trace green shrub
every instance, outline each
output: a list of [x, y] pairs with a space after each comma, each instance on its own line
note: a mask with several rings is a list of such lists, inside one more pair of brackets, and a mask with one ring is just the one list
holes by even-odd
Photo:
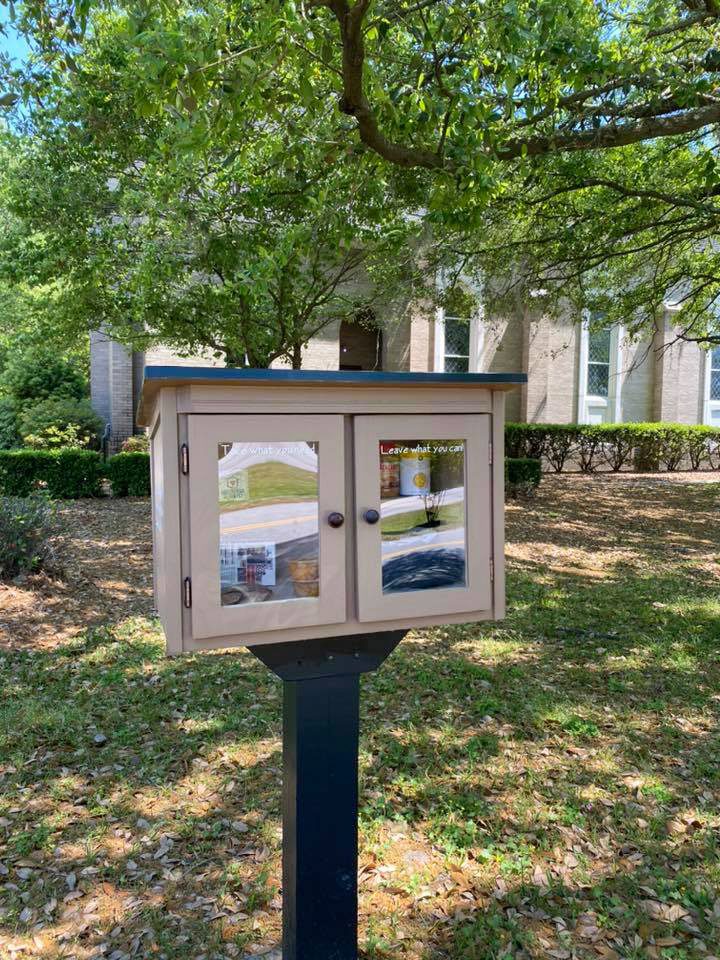
[[541, 464], [538, 459], [528, 458], [505, 458], [505, 489], [508, 497], [513, 498], [534, 496], [541, 479]]
[[545, 433], [545, 439], [540, 452], [536, 457], [544, 456], [556, 472], [561, 473], [570, 456], [577, 451], [580, 437], [580, 432], [576, 424], [559, 424], [557, 425], [547, 425]]
[[9, 449], [19, 445], [20, 439], [17, 430], [17, 413], [15, 403], [10, 397], [0, 396], [0, 450]]
[[149, 454], [141, 452], [127, 452], [117, 454], [109, 458], [106, 464], [106, 475], [110, 481], [114, 495], [119, 497], [130, 496], [150, 496], [150, 461]]
[[0, 580], [6, 580], [23, 573], [56, 567], [57, 561], [53, 541], [57, 534], [55, 509], [51, 500], [39, 493], [26, 498], [10, 497], [0, 497]]
[[517, 423], [509, 422], [505, 424], [505, 452], [507, 457], [511, 459], [515, 459], [523, 457], [525, 453], [525, 427], [528, 425]]
[[87, 399], [80, 400], [61, 397], [55, 397], [39, 401], [21, 410], [18, 419], [19, 432], [27, 445], [40, 449], [49, 449], [66, 446], [97, 448], [104, 425]]
[[5, 391], [18, 402], [59, 397], [80, 399], [88, 393], [85, 379], [76, 363], [59, 355], [57, 351], [49, 347], [36, 345], [20, 350], [10, 352], [2, 374], [2, 385]]
[[619, 425], [615, 424], [599, 424], [594, 427], [595, 435], [599, 437], [601, 456], [612, 472], [617, 472], [630, 462], [637, 442], [638, 432], [636, 424]]
[[637, 442], [634, 454], [634, 468], [640, 472], [657, 472], [660, 468], [660, 461], [664, 434], [661, 423], [647, 423], [638, 425]]
[[691, 427], [684, 425], [673, 424], [664, 426], [660, 448], [660, 460], [668, 471], [676, 471], [684, 460], [689, 459], [689, 440]]
[[547, 458], [549, 428], [560, 430], [573, 429], [574, 425], [557, 425], [526, 423], [507, 423], [505, 429], [506, 454], [512, 459], [522, 458], [539, 459]]
[[700, 470], [705, 462], [711, 464], [711, 452], [714, 440], [720, 439], [720, 431], [710, 426], [697, 426], [688, 430], [687, 441], [687, 456], [692, 470]]
[[98, 496], [101, 491], [103, 464], [100, 454], [94, 451], [71, 449], [55, 450], [22, 450], [0, 451], [0, 495], [26, 497], [39, 490], [43, 490], [55, 499], [72, 499]]
[[676, 470], [685, 465], [696, 471], [705, 463], [713, 469], [720, 469], [720, 429], [707, 426], [659, 423], [596, 424], [506, 424], [506, 453], [510, 458], [525, 457], [541, 460], [559, 473], [570, 464], [589, 474], [605, 467], [616, 472], [631, 464], [639, 471]]
[[141, 434], [136, 434], [128, 438], [122, 443], [121, 452], [126, 453], [133, 453], [138, 452], [149, 453], [149, 437], [147, 433], [143, 433]]
[[580, 470], [585, 473], [590, 473], [595, 472], [597, 465], [597, 457], [602, 454], [603, 448], [603, 434], [598, 425], [583, 425], [578, 432], [578, 446], [577, 451]]

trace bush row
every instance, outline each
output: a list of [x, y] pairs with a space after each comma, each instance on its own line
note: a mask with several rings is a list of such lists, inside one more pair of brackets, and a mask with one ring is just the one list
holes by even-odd
[[143, 453], [119, 453], [104, 462], [99, 452], [80, 449], [38, 450], [0, 450], [0, 494], [12, 497], [27, 497], [40, 489], [55, 499], [73, 499], [100, 496], [103, 479], [109, 479], [115, 496], [150, 496], [149, 454]]
[[[603, 468], [618, 472], [629, 465], [638, 470], [676, 470], [682, 467], [698, 470], [706, 466], [720, 471], [720, 428], [660, 423], [589, 425], [507, 424], [505, 430], [506, 452], [506, 486], [511, 497], [516, 489], [530, 492], [539, 482], [539, 463], [545, 463], [558, 473], [571, 466], [589, 474]], [[100, 496], [103, 479], [108, 479], [116, 496], [148, 496], [150, 492], [149, 454], [139, 451], [118, 453], [104, 462], [98, 452], [80, 449], [36, 450], [0, 450], [0, 495], [24, 497], [41, 488], [56, 500]]]
[[697, 470], [707, 467], [720, 470], [720, 429], [708, 426], [659, 423], [602, 424], [596, 425], [562, 424], [511, 424], [505, 427], [506, 453], [510, 458], [530, 458], [539, 460], [558, 473], [569, 467], [590, 473], [603, 469], [617, 472], [628, 466], [640, 471], [675, 470], [682, 468]]

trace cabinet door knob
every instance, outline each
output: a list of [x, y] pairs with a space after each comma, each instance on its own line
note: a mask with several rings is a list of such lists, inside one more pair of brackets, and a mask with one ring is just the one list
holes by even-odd
[[376, 524], [380, 518], [380, 514], [377, 510], [373, 509], [367, 509], [363, 515], [364, 520], [369, 524]]
[[344, 515], [340, 512], [331, 512], [328, 516], [327, 521], [330, 526], [334, 528], [338, 528], [342, 526], [345, 520]]

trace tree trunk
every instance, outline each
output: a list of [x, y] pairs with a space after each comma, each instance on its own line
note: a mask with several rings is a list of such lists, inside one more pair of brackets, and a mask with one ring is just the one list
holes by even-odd
[[297, 343], [293, 345], [292, 352], [292, 369], [297, 370], [301, 369], [302, 365], [302, 343]]

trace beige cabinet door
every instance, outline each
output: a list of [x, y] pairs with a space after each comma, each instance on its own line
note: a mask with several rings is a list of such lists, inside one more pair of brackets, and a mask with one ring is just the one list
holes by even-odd
[[192, 632], [195, 639], [343, 622], [346, 618], [345, 581], [345, 524], [338, 525], [345, 512], [343, 417], [335, 416], [190, 415], [188, 429], [189, 454], [190, 546], [192, 586]]
[[487, 610], [492, 606], [491, 557], [492, 527], [490, 445], [490, 415], [440, 415], [364, 416], [354, 418], [358, 618], [363, 622], [424, 617]]

